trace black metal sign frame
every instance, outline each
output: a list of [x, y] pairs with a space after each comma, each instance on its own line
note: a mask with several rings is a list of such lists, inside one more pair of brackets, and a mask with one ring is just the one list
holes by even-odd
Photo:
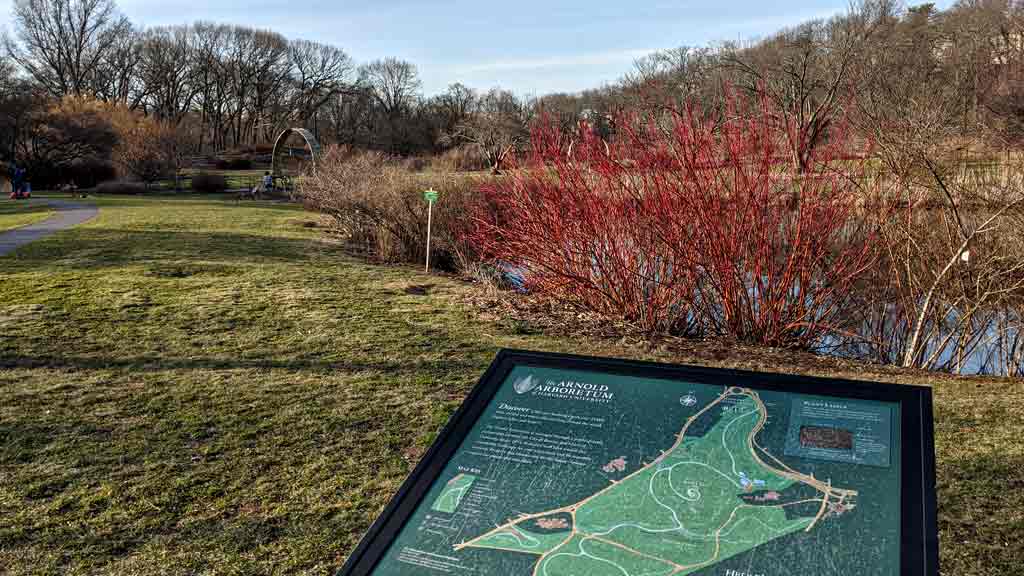
[[928, 387], [698, 367], [502, 349], [380, 516], [372, 525], [340, 571], [338, 576], [365, 576], [370, 574], [475, 424], [512, 369], [517, 366], [525, 366], [598, 372], [628, 376], [677, 380], [716, 385], [741, 381], [745, 388], [899, 403], [901, 419], [901, 512], [900, 575], [905, 576], [938, 576], [938, 546], [935, 483], [935, 463], [932, 394]]

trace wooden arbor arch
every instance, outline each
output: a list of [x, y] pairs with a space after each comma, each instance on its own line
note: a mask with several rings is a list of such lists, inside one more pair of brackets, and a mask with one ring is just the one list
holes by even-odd
[[285, 146], [287, 140], [292, 134], [296, 134], [302, 137], [305, 143], [305, 148], [309, 150], [309, 159], [313, 164], [314, 171], [321, 152], [321, 147], [315, 136], [309, 130], [302, 128], [289, 128], [282, 131], [275, 140], [272, 155], [272, 174], [275, 179], [280, 178], [288, 180], [288, 176], [284, 174], [284, 162], [286, 158], [293, 156], [293, 149]]

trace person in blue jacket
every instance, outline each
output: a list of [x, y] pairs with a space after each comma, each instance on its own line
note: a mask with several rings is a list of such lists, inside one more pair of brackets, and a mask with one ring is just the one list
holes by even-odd
[[24, 175], [24, 170], [16, 166], [16, 164], [12, 163], [9, 169], [12, 187], [12, 197], [17, 198], [21, 197]]

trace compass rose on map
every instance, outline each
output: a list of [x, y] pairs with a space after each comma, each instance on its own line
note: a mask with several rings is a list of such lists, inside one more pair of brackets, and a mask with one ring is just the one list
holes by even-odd
[[686, 395], [681, 397], [680, 397], [679, 401], [682, 406], [687, 407], [691, 407], [697, 404], [697, 399], [695, 395], [691, 392]]

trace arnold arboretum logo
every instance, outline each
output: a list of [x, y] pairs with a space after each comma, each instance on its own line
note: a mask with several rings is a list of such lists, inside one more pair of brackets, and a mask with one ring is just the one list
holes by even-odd
[[513, 384], [514, 390], [519, 394], [524, 394], [534, 389], [539, 383], [539, 379], [534, 378], [532, 375], [529, 375], [518, 378]]
[[512, 384], [513, 388], [517, 394], [522, 395], [530, 393], [534, 396], [543, 396], [551, 398], [579, 400], [606, 403], [613, 399], [614, 393], [609, 390], [609, 386], [569, 380], [556, 381], [552, 380], [544, 380], [532, 374], [518, 377]]

